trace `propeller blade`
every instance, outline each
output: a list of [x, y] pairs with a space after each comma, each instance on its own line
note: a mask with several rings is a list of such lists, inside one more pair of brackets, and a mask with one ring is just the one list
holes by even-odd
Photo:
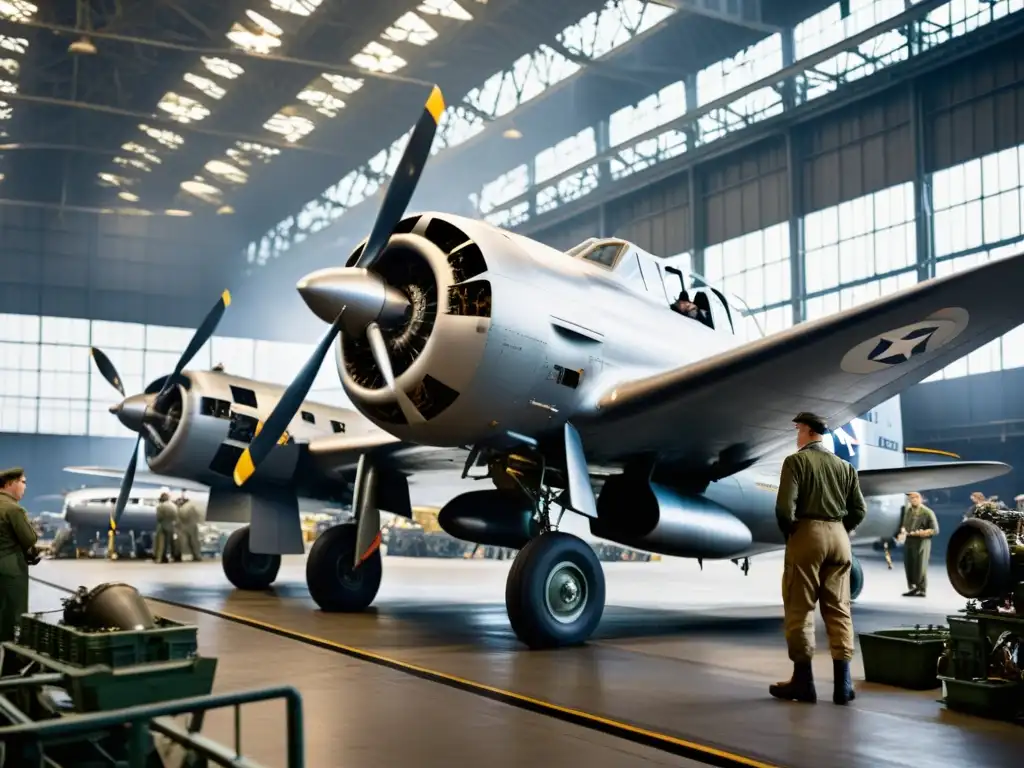
[[283, 435], [289, 424], [300, 408], [313, 384], [325, 358], [341, 327], [344, 310], [341, 311], [303, 368], [285, 391], [258, 433], [236, 463], [233, 475], [236, 486], [242, 486], [252, 475], [261, 462], [267, 457]]
[[425, 420], [406, 393], [397, 386], [385, 341], [380, 328], [374, 321], [366, 327], [366, 334], [374, 360], [384, 377], [388, 389], [395, 394], [399, 407], [410, 424], [425, 423]]
[[124, 386], [115, 367], [107, 356], [98, 347], [91, 347], [90, 351], [97, 368], [105, 380], [119, 391], [123, 398], [125, 394]]
[[129, 494], [133, 484], [136, 471], [140, 443], [142, 438], [140, 434], [135, 443], [131, 459], [124, 474], [113, 514], [111, 518], [111, 530], [116, 529], [116, 525], [122, 515], [127, 504]]
[[232, 303], [229, 290], [224, 290], [218, 300], [197, 329], [186, 348], [181, 355], [171, 375], [166, 379], [157, 399], [158, 401], [172, 387], [176, 379], [197, 353], [213, 335], [226, 309]]
[[355, 267], [370, 268], [380, 255], [402, 217], [416, 188], [420, 176], [427, 161], [440, 118], [445, 108], [444, 98], [439, 86], [434, 86], [425, 104], [424, 111], [414, 128], [399, 164], [389, 184], [376, 220], [363, 250]]

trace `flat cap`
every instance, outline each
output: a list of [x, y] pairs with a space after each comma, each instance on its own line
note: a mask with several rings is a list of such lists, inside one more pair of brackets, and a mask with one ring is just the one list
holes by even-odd
[[800, 412], [794, 417], [793, 422], [797, 424], [802, 424], [807, 426], [817, 434], [825, 434], [828, 430], [827, 420], [811, 412]]
[[0, 471], [0, 486], [3, 486], [20, 478], [25, 475], [23, 468], [19, 467], [13, 467]]

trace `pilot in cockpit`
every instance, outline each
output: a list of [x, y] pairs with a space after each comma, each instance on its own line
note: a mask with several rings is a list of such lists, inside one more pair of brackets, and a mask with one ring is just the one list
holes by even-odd
[[682, 290], [673, 304], [672, 309], [686, 317], [697, 320], [707, 325], [707, 313], [690, 300], [687, 290]]

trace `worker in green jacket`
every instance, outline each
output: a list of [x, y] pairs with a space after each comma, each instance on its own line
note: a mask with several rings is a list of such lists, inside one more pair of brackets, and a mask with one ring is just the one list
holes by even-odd
[[166, 562], [168, 557], [173, 554], [175, 530], [177, 526], [177, 507], [170, 499], [170, 493], [164, 489], [159, 496], [156, 511], [156, 531], [154, 545], [154, 560], [159, 563]]
[[199, 524], [200, 514], [195, 504], [187, 497], [184, 488], [178, 500], [178, 517], [181, 553], [191, 555], [194, 562], [202, 559], [199, 531]]
[[934, 512], [922, 503], [921, 493], [911, 492], [906, 495], [908, 503], [904, 508], [903, 520], [898, 540], [904, 542], [904, 559], [908, 590], [903, 596], [910, 597], [925, 597], [927, 590], [927, 574], [931, 551], [931, 539], [939, 533], [939, 526]]
[[813, 611], [818, 601], [829, 639], [834, 675], [833, 703], [844, 705], [855, 698], [850, 666], [854, 651], [854, 635], [851, 611], [850, 583], [853, 559], [849, 535], [865, 518], [866, 506], [855, 468], [824, 447], [822, 439], [828, 428], [824, 418], [803, 411], [795, 417], [798, 451], [786, 457], [782, 467], [776, 504], [777, 521], [786, 541], [783, 578], [784, 632], [790, 658], [794, 665], [792, 679], [769, 686], [770, 695], [779, 699], [814, 703], [817, 699], [811, 663], [815, 648]]
[[28, 565], [37, 563], [39, 559], [35, 549], [38, 536], [29, 521], [25, 510], [19, 503], [25, 494], [26, 480], [24, 472], [20, 467], [0, 471], [0, 641], [13, 641], [20, 616], [28, 611], [28, 592], [29, 588]]

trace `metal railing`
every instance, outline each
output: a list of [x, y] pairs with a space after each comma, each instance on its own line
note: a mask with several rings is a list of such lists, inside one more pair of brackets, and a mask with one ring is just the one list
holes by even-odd
[[[304, 764], [303, 720], [301, 697], [294, 687], [282, 686], [272, 688], [215, 695], [200, 696], [103, 712], [68, 716], [51, 720], [33, 721], [4, 696], [0, 694], [0, 713], [15, 724], [0, 729], [0, 744], [3, 748], [3, 765], [61, 765], [45, 754], [46, 745], [110, 737], [122, 738], [127, 745], [128, 765], [132, 768], [144, 768], [152, 748], [152, 736], [156, 733], [217, 765], [239, 768], [261, 768], [260, 764], [243, 756], [241, 748], [241, 705], [284, 698], [286, 711], [287, 767], [302, 768]], [[234, 709], [234, 740], [231, 748], [199, 734], [206, 712], [227, 707]], [[0, 680], [0, 692], [21, 688], [60, 684], [67, 680], [62, 674], [41, 674]], [[192, 716], [187, 728], [175, 723], [171, 718], [186, 714]]]

